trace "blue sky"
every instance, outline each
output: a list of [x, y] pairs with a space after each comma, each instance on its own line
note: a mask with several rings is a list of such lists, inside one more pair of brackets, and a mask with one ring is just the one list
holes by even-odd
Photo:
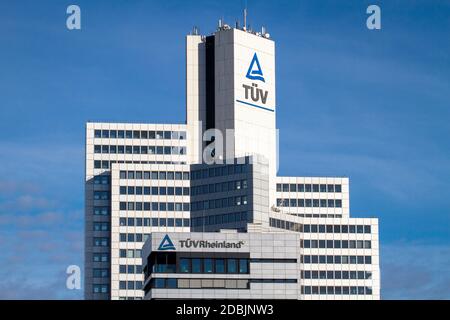
[[[450, 73], [450, 1], [351, 1], [302, 0], [298, 1], [249, 1], [249, 23], [255, 28], [265, 25], [277, 44], [277, 124], [280, 129], [280, 174], [306, 176], [349, 176], [351, 184], [351, 215], [357, 217], [377, 216], [380, 220], [382, 297], [388, 299], [450, 299], [450, 293]], [[224, 1], [47, 1], [1, 1], [0, 4], [0, 202], [0, 298], [80, 299], [83, 292], [65, 290], [65, 268], [71, 264], [83, 265], [83, 221], [84, 127], [86, 121], [126, 121], [182, 123], [185, 118], [184, 59], [184, 37], [196, 24], [202, 33], [212, 33], [219, 17], [232, 24], [241, 16], [242, 0]], [[68, 31], [65, 26], [67, 5], [77, 3], [82, 9], [82, 31]], [[366, 9], [369, 4], [379, 4], [382, 10], [382, 31], [370, 31], [365, 27]]]

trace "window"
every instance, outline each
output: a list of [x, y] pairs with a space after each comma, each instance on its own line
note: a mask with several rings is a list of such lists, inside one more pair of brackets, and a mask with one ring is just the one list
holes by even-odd
[[157, 278], [158, 279], [154, 279], [154, 288], [164, 288], [165, 286], [165, 279]]
[[167, 278], [166, 281], [166, 287], [169, 288], [177, 288], [177, 279], [171, 278]]
[[204, 269], [204, 273], [213, 273], [213, 260], [210, 258], [206, 258], [203, 260], [204, 264], [203, 265]]
[[201, 259], [199, 258], [193, 258], [192, 261], [192, 273], [201, 273]]
[[181, 258], [180, 261], [180, 272], [183, 273], [189, 273], [191, 272], [190, 263], [190, 259], [185, 258]]
[[239, 273], [248, 273], [248, 259], [239, 259]]
[[223, 259], [216, 259], [215, 262], [215, 272], [218, 273], [225, 273], [225, 260]]
[[227, 269], [228, 273], [237, 273], [237, 260], [235, 259], [227, 259]]
[[94, 207], [94, 215], [102, 215], [106, 216], [109, 215], [109, 207]]
[[104, 284], [94, 284], [93, 287], [93, 293], [99, 293], [104, 294], [109, 292], [109, 290], [108, 285]]

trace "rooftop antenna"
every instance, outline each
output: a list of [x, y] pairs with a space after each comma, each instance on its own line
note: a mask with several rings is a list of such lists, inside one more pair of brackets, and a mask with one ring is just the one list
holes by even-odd
[[246, 5], [243, 12], [244, 18], [244, 24], [243, 29], [246, 30], [247, 28], [247, 9]]

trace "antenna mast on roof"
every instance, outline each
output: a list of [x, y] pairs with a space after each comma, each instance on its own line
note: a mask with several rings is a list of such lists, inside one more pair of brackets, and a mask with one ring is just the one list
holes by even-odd
[[244, 4], [243, 17], [244, 18], [243, 25], [243, 30], [246, 30], [247, 28], [247, 2], [248, 1], [244, 0]]

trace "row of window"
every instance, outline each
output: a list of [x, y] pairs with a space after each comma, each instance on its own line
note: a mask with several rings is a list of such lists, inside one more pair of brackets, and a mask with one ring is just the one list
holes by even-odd
[[148, 180], [187, 180], [187, 182], [190, 178], [189, 172], [183, 171], [175, 171], [177, 172], [169, 171], [120, 171], [120, 179], [130, 179], [143, 180], [141, 179]]
[[234, 212], [236, 213], [231, 213], [201, 217], [192, 218], [192, 225], [193, 227], [197, 227], [207, 225], [216, 225], [229, 223], [233, 223], [241, 221], [247, 221], [247, 212]]
[[157, 202], [120, 202], [119, 206], [120, 210], [125, 211], [125, 210], [134, 211], [189, 211], [190, 203]]
[[95, 206], [93, 209], [93, 211], [94, 215], [99, 216], [109, 216], [110, 214], [110, 207], [106, 206]]
[[190, 193], [189, 187], [153, 187], [127, 186], [129, 187], [124, 186], [120, 186], [119, 190], [121, 195], [175, 195], [179, 196], [186, 195], [188, 196]]
[[298, 216], [298, 217], [315, 218], [342, 218], [342, 214], [306, 214], [292, 213], [288, 213], [291, 215]]
[[160, 254], [153, 255], [149, 258], [149, 262], [151, 273], [192, 273], [205, 274], [209, 273], [218, 274], [249, 274], [249, 259], [245, 258], [194, 258], [188, 257], [179, 259], [179, 266], [176, 265], [176, 258], [174, 254]]
[[110, 192], [108, 191], [94, 191], [94, 200], [110, 200]]
[[210, 200], [192, 202], [191, 206], [191, 210], [194, 212], [195, 211], [199, 211], [203, 210], [223, 208], [235, 206], [246, 205], [248, 204], [247, 196], [238, 196], [236, 197], [232, 197]]
[[335, 208], [341, 208], [342, 206], [342, 200], [338, 199], [334, 200], [335, 199], [282, 199], [278, 198], [277, 201], [277, 206], [280, 207], [308, 207]]
[[186, 279], [164, 278], [153, 278], [150, 282], [147, 288], [145, 288], [146, 295], [150, 289], [159, 289], [157, 288], [174, 289], [176, 288], [181, 289], [212, 289], [216, 288], [225, 289], [249, 289], [251, 283], [276, 283], [280, 284], [293, 283], [297, 283], [297, 279]]
[[109, 254], [107, 253], [94, 253], [93, 256], [93, 262], [109, 262]]
[[190, 219], [186, 218], [130, 218], [120, 218], [119, 220], [120, 226], [142, 226], [149, 227], [153, 226], [154, 227], [165, 226], [186, 227], [190, 227]]
[[224, 289], [249, 289], [249, 280], [245, 279], [186, 279], [164, 278], [153, 278], [145, 289], [145, 295], [152, 289], [161, 289], [159, 288], [174, 289], [178, 288], [181, 289], [202, 289], [200, 288], [209, 289], [217, 288]]
[[93, 270], [93, 277], [96, 278], [108, 278], [109, 276], [109, 269], [105, 268], [102, 269], [96, 268], [94, 269]]
[[236, 273], [245, 274], [249, 273], [249, 259], [219, 258], [180, 258], [179, 263], [179, 273], [209, 273], [223, 274], [225, 273], [234, 274]]
[[272, 218], [269, 219], [270, 226], [277, 228], [306, 233], [340, 233], [345, 234], [349, 233], [354, 234], [371, 234], [371, 225], [330, 225], [318, 224], [320, 225], [312, 224], [303, 224]]
[[144, 154], [144, 155], [148, 154], [153, 155], [153, 154], [162, 155], [186, 155], [186, 147], [172, 146], [131, 146], [127, 145], [125, 146], [121, 145], [115, 146], [117, 145], [94, 145], [94, 153], [101, 154]]
[[248, 170], [248, 165], [244, 164], [234, 164], [236, 165], [231, 165], [217, 166], [217, 167], [198, 170], [192, 171], [192, 180], [196, 180], [209, 178], [222, 176], [226, 176], [236, 174], [246, 173]]
[[301, 286], [301, 294], [316, 294], [327, 295], [325, 294], [332, 295], [372, 295], [372, 287], [356, 286]]
[[301, 278], [306, 279], [357, 279], [364, 280], [372, 278], [372, 272], [368, 271], [312, 271], [306, 270], [301, 272]]
[[232, 181], [220, 183], [202, 185], [200, 186], [196, 186], [191, 188], [193, 197], [195, 195], [200, 195], [204, 194], [222, 192], [226, 192], [244, 189], [248, 189], [248, 184], [247, 180], [238, 180], [236, 181]]
[[347, 249], [347, 248], [356, 249], [371, 249], [371, 241], [367, 240], [301, 240], [301, 247], [306, 248], [327, 248], [331, 249], [335, 248], [338, 249], [342, 248]]
[[94, 222], [93, 225], [93, 231], [108, 231], [110, 230], [109, 225], [109, 223], [105, 222]]
[[372, 264], [372, 256], [358, 256], [336, 255], [338, 256], [330, 255], [301, 255], [301, 263], [310, 264]]
[[119, 257], [122, 258], [142, 258], [142, 250], [140, 249], [120, 249], [119, 252]]
[[333, 193], [333, 192], [337, 193], [341, 193], [342, 192], [342, 188], [340, 184], [286, 184], [288, 183], [282, 184], [278, 183], [276, 186], [276, 191], [279, 192], [323, 192], [321, 193], [328, 192]]
[[105, 294], [109, 293], [109, 285], [107, 284], [93, 284], [93, 293], [98, 294]]
[[186, 131], [150, 131], [144, 130], [146, 131], [138, 130], [94, 130], [94, 137], [97, 138], [125, 139], [123, 138], [130, 139], [157, 139], [186, 140]]
[[124, 274], [141, 274], [143, 273], [141, 265], [119, 265], [119, 273]]
[[109, 245], [109, 238], [107, 237], [96, 237], [93, 239], [93, 243], [95, 247], [108, 247]]
[[94, 184], [97, 185], [109, 185], [110, 183], [110, 176], [108, 175], [98, 175], [94, 177]]
[[119, 236], [119, 241], [122, 242], [140, 242], [138, 243], [144, 242], [148, 239], [150, 235], [149, 234], [145, 234], [137, 233], [138, 234], [132, 233], [120, 233]]
[[109, 161], [105, 160], [94, 160], [94, 168], [97, 169], [107, 169], [111, 168], [113, 163], [126, 164], [182, 164], [182, 165], [187, 163], [184, 161], [133, 161], [113, 160]]
[[143, 289], [143, 285], [142, 281], [119, 281], [119, 289], [122, 290], [141, 290]]

